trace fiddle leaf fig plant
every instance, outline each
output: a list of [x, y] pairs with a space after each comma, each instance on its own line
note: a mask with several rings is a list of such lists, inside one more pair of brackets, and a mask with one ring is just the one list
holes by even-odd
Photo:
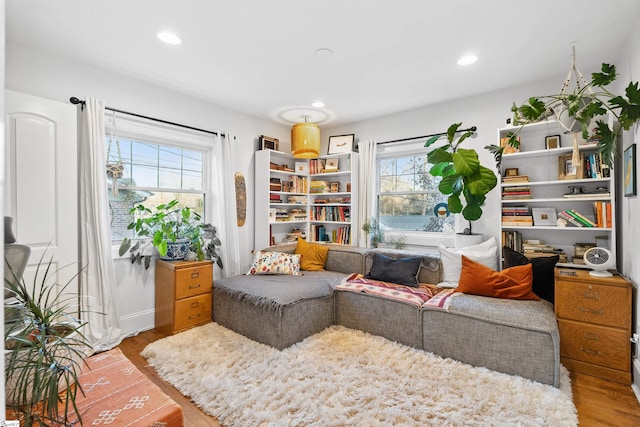
[[[513, 124], [521, 127], [513, 131], [508, 143], [517, 148], [519, 144], [517, 137], [519, 132], [525, 124], [536, 122], [554, 114], [561, 122], [565, 116], [574, 119], [576, 126], [565, 127], [567, 132], [580, 131], [584, 139], [588, 138], [592, 123], [595, 118], [595, 133], [598, 139], [597, 146], [604, 160], [609, 166], [613, 166], [613, 162], [616, 155], [616, 140], [622, 129], [628, 130], [640, 120], [640, 91], [637, 82], [630, 82], [626, 87], [624, 95], [616, 95], [606, 88], [618, 78], [615, 65], [603, 63], [600, 72], [592, 73], [591, 80], [583, 85], [579, 85], [571, 92], [562, 91], [557, 94], [532, 97], [519, 106], [514, 103], [511, 110], [514, 114]], [[598, 118], [608, 113], [612, 114], [617, 121], [611, 129], [605, 121]], [[500, 164], [503, 147], [491, 146], [491, 150]]]
[[[486, 195], [497, 185], [497, 178], [492, 170], [480, 164], [478, 154], [474, 149], [460, 148], [460, 146], [465, 140], [473, 135], [473, 130], [464, 132], [456, 139], [461, 123], [453, 123], [446, 132], [446, 141], [444, 145], [433, 148], [427, 154], [427, 161], [433, 165], [430, 170], [431, 175], [443, 177], [438, 188], [441, 193], [448, 196], [448, 208], [451, 213], [462, 213], [463, 217], [469, 221], [470, 226], [467, 234], [471, 234], [471, 222], [479, 219], [483, 215], [482, 207], [486, 199]], [[426, 149], [430, 147], [444, 135], [437, 135], [427, 140], [425, 144]]]

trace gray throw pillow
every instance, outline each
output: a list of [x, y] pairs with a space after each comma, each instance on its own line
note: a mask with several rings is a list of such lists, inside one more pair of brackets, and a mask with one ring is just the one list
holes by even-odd
[[421, 266], [422, 261], [422, 257], [414, 257], [395, 259], [389, 257], [381, 254], [374, 254], [373, 261], [370, 271], [365, 276], [365, 278], [375, 280], [394, 283], [414, 287], [418, 287], [418, 281], [417, 277]]

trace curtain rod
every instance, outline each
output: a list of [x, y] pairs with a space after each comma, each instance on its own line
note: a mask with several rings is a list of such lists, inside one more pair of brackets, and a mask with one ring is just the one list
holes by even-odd
[[[209, 134], [218, 135], [218, 132], [206, 130], [186, 125], [168, 121], [161, 119], [151, 117], [138, 114], [109, 107], [105, 107], [105, 109], [113, 112], [125, 114], [136, 117], [150, 120], [166, 124], [188, 129], [197, 131]], [[68, 100], [74, 105], [81, 104], [84, 109], [85, 101], [80, 99], [76, 97], [72, 97]], [[223, 137], [227, 136], [223, 133], [219, 134]]]
[[[392, 143], [408, 141], [413, 140], [429, 138], [435, 136], [445, 135], [448, 133], [446, 132], [439, 132], [441, 133], [436, 133], [428, 135], [405, 138], [381, 142], [378, 142], [377, 145], [380, 145]], [[473, 126], [466, 129], [460, 129], [456, 131], [456, 133], [465, 132], [469, 131], [474, 132], [477, 130], [477, 126]]]

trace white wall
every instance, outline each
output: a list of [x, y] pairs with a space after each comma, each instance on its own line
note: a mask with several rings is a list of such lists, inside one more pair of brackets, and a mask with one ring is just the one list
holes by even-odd
[[[289, 127], [253, 117], [201, 100], [174, 92], [141, 80], [127, 78], [119, 74], [12, 44], [6, 44], [6, 88], [12, 90], [64, 102], [73, 96], [80, 98], [91, 97], [105, 99], [106, 106], [209, 130], [235, 133], [236, 137], [236, 158], [235, 171], [244, 173], [247, 185], [247, 221], [239, 230], [241, 266], [250, 266], [254, 232], [253, 179], [253, 156], [248, 154], [256, 149], [258, 135], [265, 134], [289, 142]], [[116, 275], [118, 282], [118, 299], [123, 329], [127, 333], [154, 327], [154, 272], [130, 264], [127, 259], [116, 260]]]
[[[640, 333], [640, 304], [638, 304], [638, 294], [637, 290], [640, 283], [640, 227], [637, 220], [640, 216], [640, 201], [638, 196], [624, 197], [621, 190], [619, 196], [618, 223], [623, 231], [620, 235], [622, 258], [618, 264], [623, 274], [632, 281], [635, 288], [634, 294], [635, 324], [633, 329], [636, 334]], [[640, 82], [640, 15], [632, 27], [632, 31], [624, 48], [624, 53], [619, 62], [618, 70], [620, 74], [619, 81], [625, 83], [632, 81]], [[624, 133], [621, 152], [635, 142], [640, 148], [640, 125], [636, 125], [636, 127]], [[637, 354], [633, 361], [633, 375], [634, 383], [633, 387], [637, 397], [640, 401], [640, 358]], [[636, 183], [640, 186], [640, 178], [636, 171]], [[636, 157], [636, 161], [640, 160], [640, 157]]]
[[[5, 120], [4, 107], [5, 57], [5, 39], [4, 30], [0, 34], [0, 211], [4, 211], [5, 172], [4, 168], [5, 162]], [[5, 398], [4, 375], [0, 380], [0, 415], [5, 413]], [[0, 0], [0, 27], [4, 28], [5, 22], [5, 4], [4, 0]], [[4, 319], [4, 304], [0, 310], [0, 317]], [[4, 373], [4, 357], [0, 361], [0, 367]], [[0, 327], [1, 332], [4, 337], [4, 321]], [[0, 269], [4, 278], [4, 261]], [[4, 228], [0, 232], [4, 241]], [[1, 415], [0, 420], [4, 420], [5, 416]]]

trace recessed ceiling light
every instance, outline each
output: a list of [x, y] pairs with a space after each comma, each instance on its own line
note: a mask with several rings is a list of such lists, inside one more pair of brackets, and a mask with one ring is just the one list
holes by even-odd
[[311, 104], [311, 105], [316, 108], [321, 108], [325, 106], [325, 103], [321, 101], [316, 101]]
[[165, 31], [161, 31], [156, 34], [159, 40], [163, 41], [165, 43], [172, 45], [178, 45], [182, 42], [180, 38], [175, 34], [171, 32]]
[[461, 57], [457, 62], [457, 64], [462, 66], [474, 64], [478, 59], [478, 57], [474, 55], [468, 55]]
[[332, 50], [327, 48], [319, 48], [314, 52], [315, 57], [322, 58], [328, 58], [332, 56], [333, 54]]

